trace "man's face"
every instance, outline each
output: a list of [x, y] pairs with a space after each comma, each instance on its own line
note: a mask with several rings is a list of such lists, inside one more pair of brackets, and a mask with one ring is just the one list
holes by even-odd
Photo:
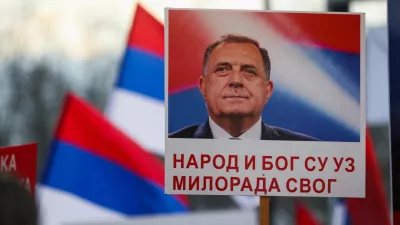
[[214, 49], [210, 56], [205, 69], [205, 74], [200, 78], [199, 83], [201, 92], [207, 104], [208, 109], [210, 113], [216, 116], [259, 116], [264, 106], [272, 94], [273, 86], [272, 82], [266, 79], [266, 75], [261, 54], [257, 47], [249, 43], [222, 43]]

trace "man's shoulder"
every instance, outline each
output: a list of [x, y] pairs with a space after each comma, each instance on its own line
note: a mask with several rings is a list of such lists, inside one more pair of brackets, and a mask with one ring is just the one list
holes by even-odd
[[270, 128], [276, 132], [279, 136], [279, 138], [277, 139], [284, 140], [303, 141], [319, 141], [318, 139], [301, 133], [296, 132], [286, 129], [279, 127], [273, 126], [269, 126]]
[[188, 126], [172, 133], [170, 135], [169, 133], [169, 138], [193, 138], [195, 133], [199, 127], [201, 125], [199, 124], [195, 125]]

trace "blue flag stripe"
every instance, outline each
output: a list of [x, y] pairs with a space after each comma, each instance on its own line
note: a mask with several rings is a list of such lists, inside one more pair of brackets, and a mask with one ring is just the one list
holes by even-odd
[[142, 94], [155, 99], [162, 101], [164, 101], [164, 60], [158, 57], [142, 51], [137, 49], [129, 48], [126, 51], [123, 63], [120, 71], [120, 75], [117, 81], [116, 86], [127, 90]]
[[157, 213], [180, 212], [186, 211], [185, 207], [174, 198], [172, 196], [164, 194], [163, 187], [159, 187], [154, 184], [119, 166], [101, 158], [68, 144], [58, 141], [54, 141], [52, 147], [56, 149], [49, 171], [43, 183], [48, 186], [74, 194], [82, 198], [109, 209], [128, 215], [150, 214]]

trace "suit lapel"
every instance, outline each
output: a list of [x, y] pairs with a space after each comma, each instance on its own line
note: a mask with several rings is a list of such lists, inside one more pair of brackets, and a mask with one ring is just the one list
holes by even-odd
[[264, 140], [274, 140], [278, 138], [279, 136], [279, 134], [266, 124], [264, 123], [262, 123], [262, 130], [261, 139]]
[[208, 119], [206, 122], [200, 125], [199, 126], [195, 132], [194, 134], [194, 138], [211, 139], [213, 139], [213, 135], [211, 131], [211, 130]]

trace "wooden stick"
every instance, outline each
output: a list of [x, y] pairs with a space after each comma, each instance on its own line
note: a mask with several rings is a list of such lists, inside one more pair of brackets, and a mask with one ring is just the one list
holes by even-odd
[[266, 196], [260, 196], [260, 225], [270, 225], [270, 198]]

